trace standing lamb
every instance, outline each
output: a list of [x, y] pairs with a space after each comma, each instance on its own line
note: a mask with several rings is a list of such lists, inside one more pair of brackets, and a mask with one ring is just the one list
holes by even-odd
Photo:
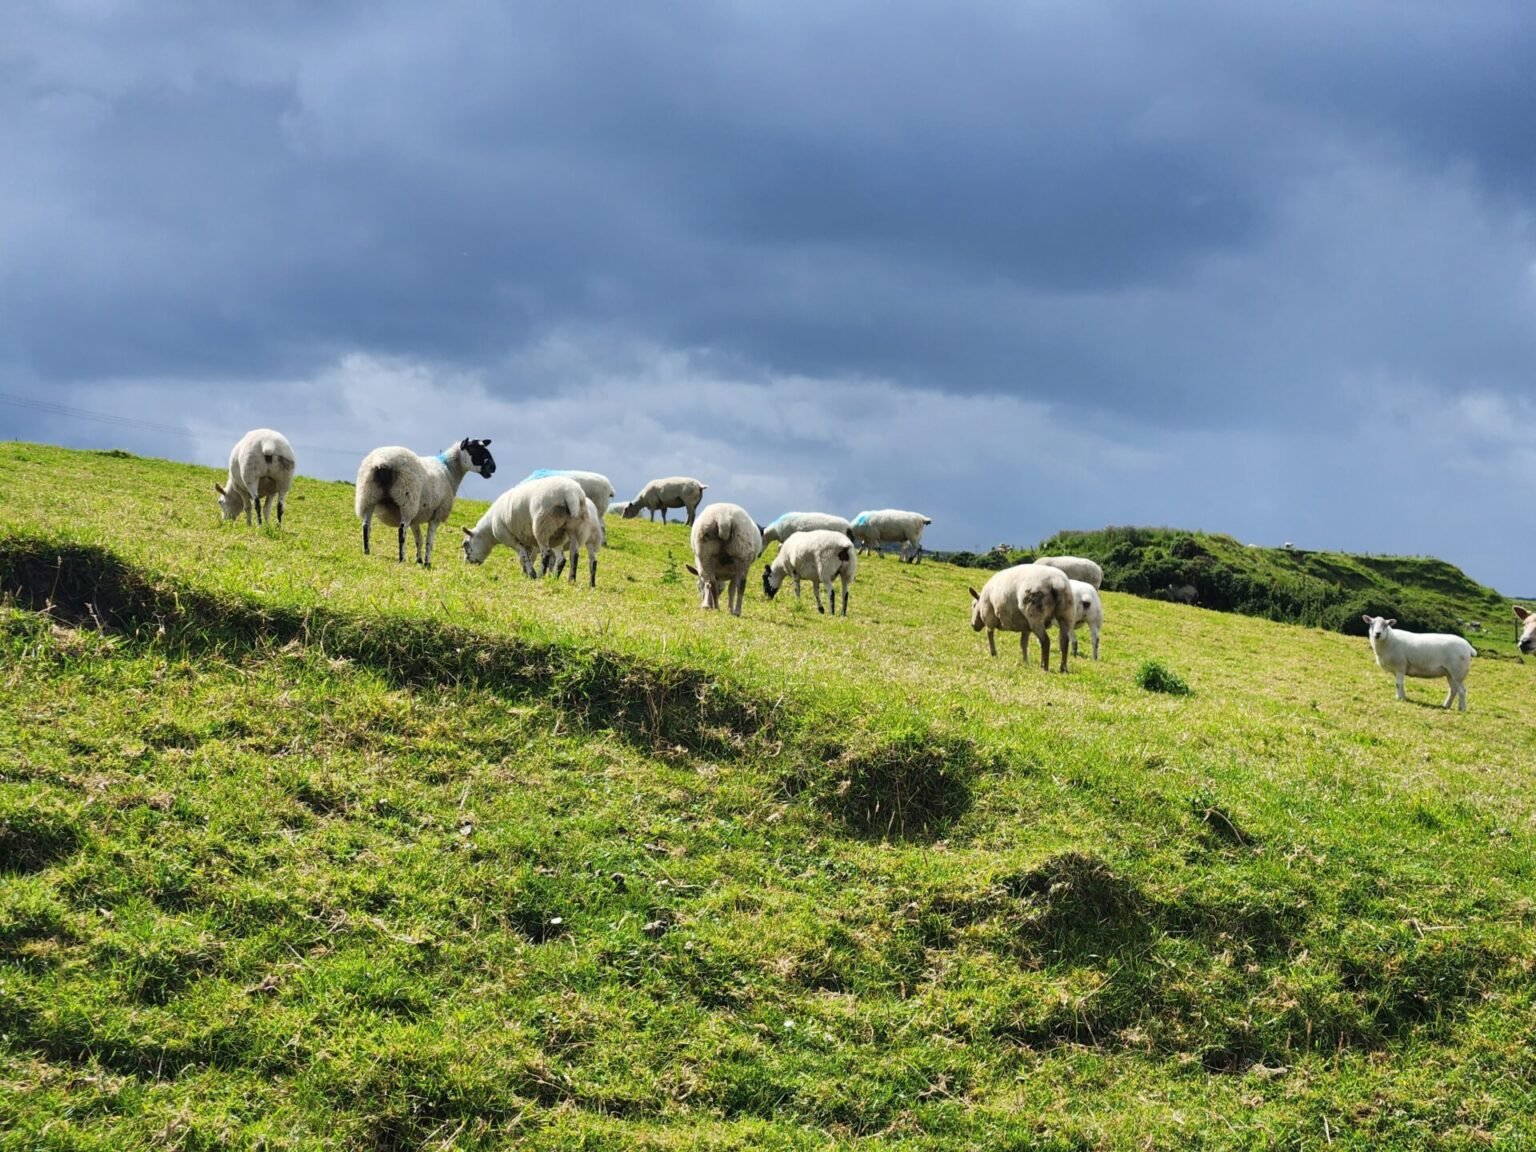
[[1103, 619], [1103, 609], [1098, 589], [1088, 582], [1069, 578], [1074, 604], [1074, 625], [1071, 637], [1071, 650], [1074, 657], [1080, 654], [1076, 629], [1086, 623], [1090, 629], [1092, 645], [1092, 659], [1096, 661], [1099, 657], [1099, 642]]
[[797, 532], [782, 544], [773, 562], [763, 570], [764, 593], [771, 601], [780, 588], [786, 575], [791, 576], [797, 600], [801, 592], [800, 583], [802, 578], [812, 580], [819, 614], [825, 612], [822, 599], [822, 585], [827, 587], [833, 616], [837, 614], [837, 595], [833, 581], [840, 579], [843, 590], [843, 616], [847, 615], [849, 585], [855, 577], [857, 565], [855, 547], [847, 535], [837, 531], [817, 529]]
[[1100, 565], [1090, 559], [1072, 556], [1048, 556], [1036, 558], [1035, 563], [1055, 567], [1066, 573], [1071, 579], [1088, 583], [1096, 590], [1102, 587], [1103, 573]]
[[594, 506], [577, 482], [567, 477], [553, 476], [523, 482], [501, 494], [472, 529], [465, 526], [462, 548], [467, 563], [482, 564], [498, 543], [511, 547], [517, 552], [525, 574], [536, 577], [535, 558], [541, 558], [545, 573], [553, 564], [553, 552], [569, 548], [571, 553], [571, 581], [576, 581], [578, 543], [589, 543], [591, 585], [595, 587], [596, 549], [602, 527]]
[[243, 510], [249, 526], [254, 509], [256, 522], [261, 525], [270, 521], [274, 498], [277, 506], [277, 523], [281, 527], [285, 506], [285, 498], [292, 485], [296, 466], [296, 458], [292, 446], [282, 434], [272, 429], [262, 428], [247, 432], [234, 446], [229, 457], [228, 474], [225, 486], [213, 483], [224, 520], [234, 520]]
[[1396, 620], [1367, 616], [1361, 617], [1368, 626], [1370, 643], [1379, 666], [1395, 676], [1398, 700], [1407, 700], [1404, 690], [1404, 676], [1419, 678], [1447, 677], [1449, 693], [1442, 707], [1449, 708], [1453, 700], [1459, 700], [1459, 710], [1466, 711], [1465, 680], [1476, 652], [1464, 638], [1451, 634], [1439, 633], [1419, 634], [1395, 629]]
[[860, 512], [850, 524], [849, 537], [863, 549], [873, 548], [878, 553], [882, 544], [900, 542], [903, 562], [920, 562], [923, 529], [932, 522], [930, 518], [914, 512], [890, 509]]
[[[410, 525], [415, 542], [417, 563], [430, 567], [436, 528], [448, 518], [463, 476], [473, 471], [488, 479], [495, 471], [495, 464], [488, 447], [491, 441], [465, 438], [433, 457], [420, 457], [407, 448], [394, 446], [375, 449], [362, 460], [356, 480], [355, 513], [362, 520], [364, 553], [370, 552], [370, 526], [375, 514], [385, 525], [398, 526], [398, 560], [404, 562], [405, 525]], [[424, 557], [421, 528], [423, 523], [428, 524]]]
[[1039, 638], [1042, 650], [1042, 668], [1049, 672], [1050, 641], [1047, 629], [1053, 620], [1057, 624], [1061, 653], [1061, 673], [1068, 671], [1068, 649], [1075, 613], [1070, 579], [1057, 568], [1036, 564], [1025, 564], [1002, 570], [989, 579], [979, 594], [974, 588], [968, 589], [973, 598], [972, 625], [974, 631], [986, 630], [991, 655], [996, 656], [995, 631], [1020, 631], [1021, 656], [1027, 661], [1028, 640], [1031, 633]]
[[1514, 606], [1513, 611], [1518, 623], [1523, 626], [1518, 642], [1519, 651], [1524, 654], [1530, 654], [1536, 650], [1536, 613], [1519, 606]]
[[683, 508], [687, 510], [686, 525], [694, 525], [697, 509], [707, 485], [688, 477], [668, 477], [653, 480], [646, 484], [624, 510], [623, 516], [627, 519], [637, 517], [641, 511], [648, 511], [650, 520], [654, 521], [656, 510], [662, 511], [662, 522], [667, 523], [669, 509]]
[[728, 606], [733, 615], [740, 616], [748, 570], [763, 549], [761, 532], [749, 514], [739, 506], [728, 502], [710, 505], [697, 519], [690, 534], [696, 564], [687, 566], [688, 571], [697, 577], [702, 607], [718, 610], [718, 596], [722, 582], [728, 586]]
[[614, 496], [615, 492], [608, 478], [602, 474], [589, 471], [538, 469], [529, 474], [521, 483], [553, 476], [570, 478], [579, 484], [588, 498], [594, 502], [600, 516], [605, 515]]
[[810, 512], [789, 512], [780, 516], [762, 530], [765, 544], [773, 542], [783, 543], [797, 533], [819, 530], [827, 530], [850, 536], [852, 524], [842, 517], [830, 514]]

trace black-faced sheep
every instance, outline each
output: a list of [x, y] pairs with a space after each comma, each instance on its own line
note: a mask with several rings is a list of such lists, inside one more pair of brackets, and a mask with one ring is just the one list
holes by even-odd
[[[423, 457], [404, 447], [393, 446], [375, 449], [363, 459], [356, 478], [355, 511], [362, 522], [364, 553], [370, 552], [370, 525], [375, 516], [387, 525], [398, 526], [398, 560], [404, 562], [405, 525], [409, 524], [415, 541], [417, 562], [429, 567], [437, 528], [451, 512], [461, 480], [471, 471], [489, 479], [496, 467], [488, 447], [491, 441], [465, 438], [435, 456]], [[424, 555], [421, 526], [424, 522], [428, 526]]]

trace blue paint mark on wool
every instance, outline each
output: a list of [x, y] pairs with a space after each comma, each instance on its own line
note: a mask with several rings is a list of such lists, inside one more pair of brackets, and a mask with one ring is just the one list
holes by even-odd
[[437, 453], [435, 458], [446, 466], [449, 464], [449, 456], [447, 451]]
[[862, 526], [866, 524], [868, 519], [868, 512], [861, 512], [852, 522], [852, 526]]
[[569, 474], [567, 470], [537, 469], [524, 478], [523, 483], [537, 479], [547, 478], [554, 476], [564, 476]]

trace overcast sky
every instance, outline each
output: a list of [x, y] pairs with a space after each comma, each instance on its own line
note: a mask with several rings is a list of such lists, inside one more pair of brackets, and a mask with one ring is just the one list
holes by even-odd
[[915, 508], [934, 519], [926, 543], [945, 549], [1033, 543], [1059, 529], [1155, 523], [1230, 533], [1246, 542], [1441, 556], [1509, 594], [1536, 588], [1536, 5], [1492, 2], [868, 2], [241, 4], [0, 1], [0, 436], [222, 464], [241, 432], [265, 424], [288, 434], [304, 474], [350, 479], [362, 451], [395, 442], [433, 453], [461, 436], [492, 437], [498, 475], [466, 480], [463, 495], [488, 499], [537, 466], [599, 469], [627, 496], [653, 475], [692, 473], [763, 521], [789, 509]]

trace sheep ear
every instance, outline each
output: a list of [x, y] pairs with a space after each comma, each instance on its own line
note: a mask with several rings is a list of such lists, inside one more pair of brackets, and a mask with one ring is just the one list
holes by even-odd
[[698, 570], [692, 565], [685, 565], [685, 569], [691, 574], [697, 577], [699, 574]]
[[226, 495], [226, 491], [221, 485], [216, 482], [214, 482], [213, 488], [220, 497]]
[[979, 593], [973, 588], [967, 588], [973, 598], [974, 599], [979, 600]]
[[1531, 615], [1530, 611], [1517, 605], [1513, 607], [1514, 616], [1520, 621], [1524, 621]]
[[1362, 620], [1369, 626], [1373, 621], [1373, 617], [1366, 615], [1362, 615]]
[[468, 526], [463, 526], [462, 529], [463, 532], [466, 537], [473, 537], [473, 530]]
[[1395, 626], [1397, 622], [1396, 619], [1389, 619], [1385, 621], [1386, 626], [1391, 627]]

